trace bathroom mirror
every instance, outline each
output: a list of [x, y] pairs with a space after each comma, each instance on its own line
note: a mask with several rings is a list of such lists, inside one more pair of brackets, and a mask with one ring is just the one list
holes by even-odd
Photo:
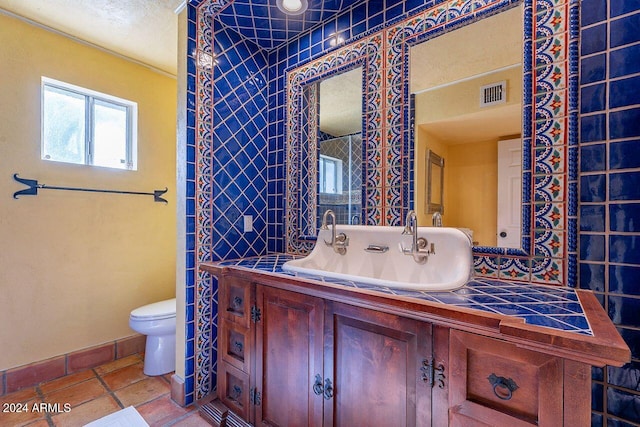
[[319, 81], [319, 131], [317, 136], [319, 151], [318, 167], [319, 193], [317, 208], [317, 216], [320, 220], [324, 212], [330, 208], [336, 215], [336, 222], [340, 224], [359, 224], [361, 220], [362, 198], [362, 68], [358, 67]]
[[[409, 89], [414, 98], [414, 131], [415, 169], [415, 207], [421, 224], [431, 224], [432, 213], [440, 211], [444, 226], [464, 228], [472, 231], [475, 245], [491, 247], [499, 246], [520, 248], [521, 209], [522, 201], [521, 162], [517, 162], [518, 170], [499, 168], [498, 152], [503, 140], [519, 140], [521, 149], [515, 154], [521, 157], [522, 107], [523, 11], [521, 5], [411, 46], [409, 54]], [[501, 212], [510, 211], [510, 215], [499, 215], [498, 203], [499, 183], [511, 180], [514, 173], [517, 179], [513, 184], [515, 191], [507, 203], [502, 201]], [[443, 63], [432, 58], [456, 57], [460, 60]], [[505, 224], [505, 218], [517, 218], [514, 230], [513, 221]], [[447, 164], [447, 169], [436, 165], [441, 162]], [[441, 210], [443, 205], [447, 206], [446, 213]]]
[[362, 134], [363, 98], [362, 91], [363, 67], [356, 63], [345, 67], [329, 70], [315, 74], [305, 82], [295, 86], [299, 91], [297, 98], [301, 114], [296, 117], [295, 124], [299, 130], [295, 135], [299, 138], [300, 146], [294, 153], [298, 158], [295, 163], [300, 172], [299, 213], [296, 221], [299, 225], [296, 235], [299, 240], [313, 240], [317, 234], [323, 213], [328, 209], [335, 211], [337, 223], [346, 224], [360, 223], [362, 207]]
[[426, 204], [425, 208], [428, 214], [432, 214], [438, 212], [444, 215], [444, 200], [443, 196], [444, 184], [444, 159], [431, 150], [427, 150], [426, 166], [426, 181], [427, 185]]

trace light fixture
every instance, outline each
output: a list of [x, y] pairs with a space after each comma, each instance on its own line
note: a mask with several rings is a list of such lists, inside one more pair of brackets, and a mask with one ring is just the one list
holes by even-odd
[[338, 34], [332, 34], [332, 36], [329, 40], [329, 43], [331, 47], [335, 47], [340, 45], [344, 43], [345, 41], [344, 37], [343, 37]]
[[303, 13], [307, 10], [308, 6], [308, 0], [276, 0], [277, 7], [284, 13], [290, 15], [298, 15]]

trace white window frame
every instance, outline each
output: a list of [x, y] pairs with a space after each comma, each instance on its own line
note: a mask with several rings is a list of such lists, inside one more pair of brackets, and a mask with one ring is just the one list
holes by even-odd
[[[323, 194], [342, 194], [342, 174], [343, 160], [326, 155], [320, 154], [319, 168], [320, 186], [320, 192]], [[331, 163], [335, 165], [335, 170], [336, 170], [334, 183], [336, 191], [327, 191], [326, 185], [325, 172], [325, 168], [327, 163]]]
[[[97, 167], [103, 167], [120, 170], [137, 170], [137, 103], [131, 101], [95, 91], [43, 76], [41, 84], [41, 156], [42, 160], [70, 163], [63, 160], [58, 160], [50, 158], [45, 152], [45, 130], [44, 126], [45, 106], [44, 99], [46, 86], [85, 97], [85, 155], [84, 162], [79, 164]], [[93, 115], [95, 100], [125, 108], [127, 117], [126, 148], [126, 153], [125, 166], [121, 168], [103, 165], [94, 165], [93, 162], [95, 125]]]

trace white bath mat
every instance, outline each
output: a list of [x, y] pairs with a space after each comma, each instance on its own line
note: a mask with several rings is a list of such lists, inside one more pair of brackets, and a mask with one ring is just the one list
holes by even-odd
[[111, 414], [85, 425], [85, 427], [149, 427], [148, 423], [141, 416], [134, 407], [130, 406], [126, 408]]

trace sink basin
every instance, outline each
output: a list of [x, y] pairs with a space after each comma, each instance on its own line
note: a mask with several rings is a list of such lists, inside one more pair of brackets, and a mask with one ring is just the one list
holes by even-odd
[[457, 228], [441, 227], [418, 227], [418, 237], [424, 237], [428, 242], [427, 249], [434, 249], [425, 262], [421, 264], [415, 261], [413, 257], [403, 253], [402, 248], [412, 248], [412, 235], [402, 235], [403, 227], [381, 226], [337, 225], [337, 233], [345, 233], [350, 240], [345, 254], [341, 255], [335, 252], [331, 246], [327, 246], [324, 241], [331, 241], [331, 230], [320, 230], [315, 247], [307, 257], [288, 261], [282, 267], [285, 272], [315, 275], [393, 288], [429, 291], [438, 291], [453, 290], [461, 287], [469, 281], [473, 265], [472, 246], [468, 235]]

